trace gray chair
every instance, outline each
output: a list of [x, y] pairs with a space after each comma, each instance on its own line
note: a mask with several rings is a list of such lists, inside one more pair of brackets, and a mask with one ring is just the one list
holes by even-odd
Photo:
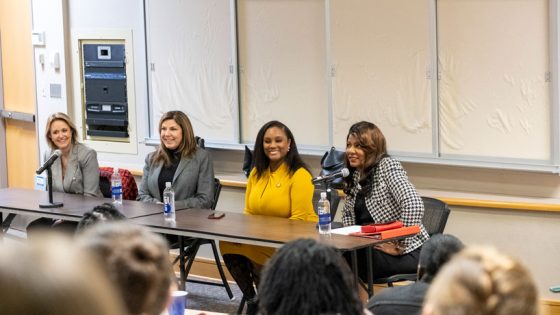
[[[229, 298], [233, 300], [234, 296], [229, 285], [222, 266], [216, 243], [214, 240], [195, 238], [188, 238], [180, 237], [179, 240], [180, 255], [175, 259], [174, 264], [179, 260], [179, 267], [181, 275], [181, 282], [183, 283], [188, 282], [195, 283], [218, 286], [222, 286], [225, 288]], [[200, 246], [205, 245], [206, 244], [211, 245], [215, 262], [221, 278], [221, 283], [218, 283], [193, 279], [187, 279]], [[215, 210], [221, 192], [222, 186], [218, 178], [214, 178], [215, 190], [214, 199], [210, 210]], [[203, 138], [196, 136], [195, 139], [198, 147], [205, 149], [205, 141]]]
[[[216, 243], [214, 240], [194, 238], [180, 238], [180, 243], [182, 241], [181, 251], [180, 255], [176, 258], [175, 262], [179, 261], [180, 263], [179, 267], [181, 274], [181, 279], [182, 283], [188, 282], [218, 286], [222, 286], [225, 288], [230, 299], [235, 299], [226, 277], [220, 260], [220, 256], [217, 249]], [[211, 245], [216, 265], [218, 269], [221, 279], [221, 283], [192, 279], [188, 279], [188, 276], [195, 259], [200, 246], [207, 244]], [[211, 209], [215, 210], [218, 201], [222, 186], [219, 179], [215, 178], [214, 180], [215, 186], [215, 195]]]
[[[443, 233], [450, 213], [450, 209], [446, 203], [438, 199], [429, 197], [422, 197], [424, 205], [424, 216], [422, 222], [427, 231], [430, 236], [440, 233]], [[394, 282], [405, 281], [417, 281], [417, 274], [413, 274], [398, 274], [383, 278], [374, 279], [374, 284], [386, 284], [390, 287], [392, 287]]]

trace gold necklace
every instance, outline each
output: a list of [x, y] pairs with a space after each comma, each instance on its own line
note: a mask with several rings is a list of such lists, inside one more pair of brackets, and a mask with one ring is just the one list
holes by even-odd
[[275, 174], [276, 171], [278, 171], [278, 168], [275, 172], [270, 171], [271, 181], [274, 180], [276, 182], [275, 187], [277, 188], [281, 188], [282, 184], [282, 182], [286, 177], [288, 175], [284, 175], [282, 178], [278, 179], [274, 178]]

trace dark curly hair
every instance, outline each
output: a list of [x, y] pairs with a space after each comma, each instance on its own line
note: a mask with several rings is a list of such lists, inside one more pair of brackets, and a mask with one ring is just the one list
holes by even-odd
[[81, 220], [79, 221], [78, 226], [76, 231], [80, 232], [89, 227], [100, 222], [125, 220], [127, 218], [119, 210], [109, 203], [104, 203], [95, 207], [91, 211], [84, 213]]
[[259, 287], [259, 313], [268, 315], [277, 314], [298, 314], [302, 315], [321, 314], [363, 314], [363, 306], [356, 289], [351, 271], [342, 257], [334, 248], [311, 239], [299, 239], [283, 246], [269, 261], [264, 268], [262, 280]]

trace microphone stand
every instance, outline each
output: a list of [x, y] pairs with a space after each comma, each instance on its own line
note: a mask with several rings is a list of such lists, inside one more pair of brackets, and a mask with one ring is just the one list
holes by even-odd
[[53, 202], [52, 178], [51, 170], [51, 166], [50, 166], [46, 169], [47, 173], [47, 177], [49, 202], [47, 203], [43, 203], [39, 204], [40, 209], [41, 208], [55, 208], [62, 207], [64, 203], [60, 202]]

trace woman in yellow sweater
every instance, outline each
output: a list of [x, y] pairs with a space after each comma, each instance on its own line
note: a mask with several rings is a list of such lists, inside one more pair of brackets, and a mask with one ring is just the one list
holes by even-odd
[[[294, 137], [289, 128], [279, 121], [270, 121], [263, 126], [258, 133], [255, 143], [254, 152], [254, 166], [249, 177], [246, 192], [244, 214], [262, 215], [317, 222], [318, 218], [314, 211], [312, 201], [314, 188], [311, 182], [312, 177], [303, 161], [299, 155]], [[276, 249], [266, 247], [226, 242], [220, 242], [220, 249], [225, 263], [229, 271], [239, 286], [247, 302], [247, 314], [256, 312], [256, 293], [253, 285], [258, 286], [261, 268], [274, 253]]]

